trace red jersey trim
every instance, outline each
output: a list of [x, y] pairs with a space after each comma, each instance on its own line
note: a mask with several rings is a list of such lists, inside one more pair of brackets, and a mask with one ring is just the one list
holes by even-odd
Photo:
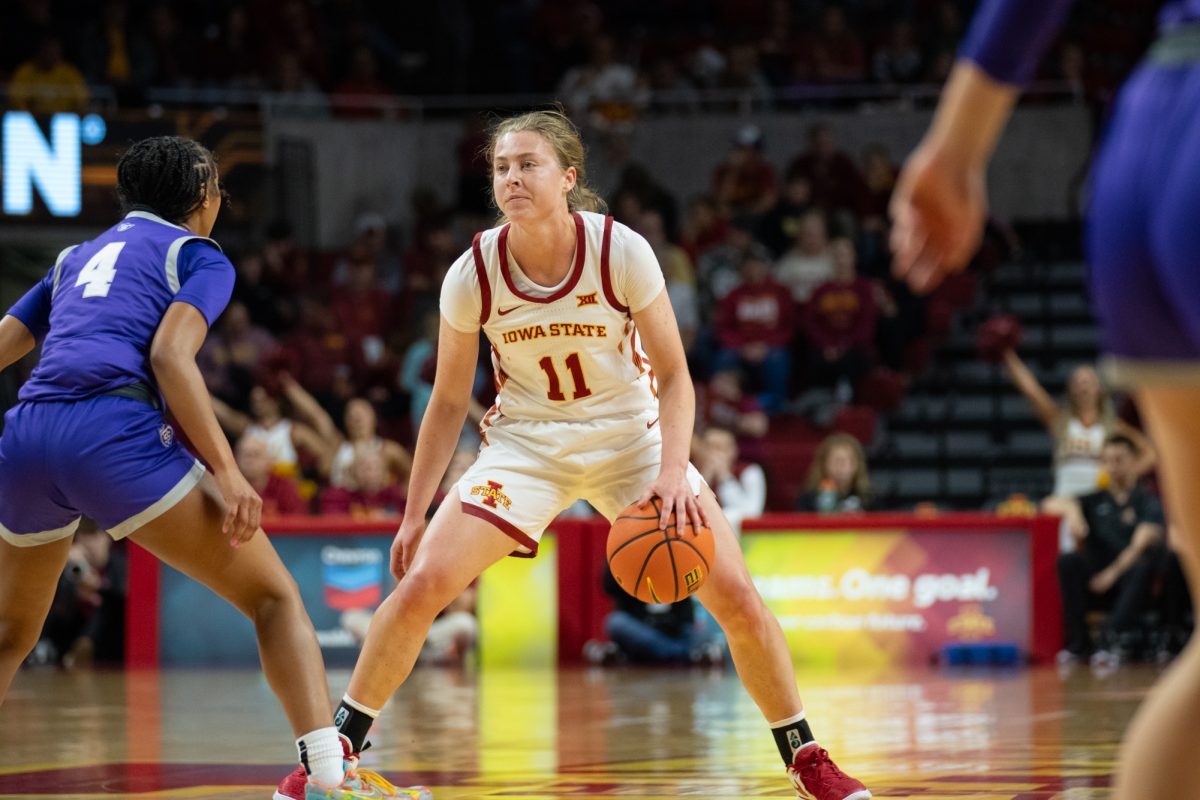
[[472, 248], [474, 263], [480, 285], [481, 295], [481, 304], [480, 325], [486, 324], [490, 316], [491, 306], [491, 290], [484, 261], [481, 252], [481, 243], [482, 232], [477, 232], [473, 239]]
[[577, 240], [575, 264], [572, 273], [563, 287], [550, 296], [544, 297], [535, 297], [524, 293], [517, 289], [511, 275], [507, 253], [507, 236], [510, 224], [504, 225], [500, 230], [498, 241], [499, 260], [501, 273], [506, 284], [511, 292], [525, 301], [544, 304], [558, 300], [570, 293], [575, 287], [582, 274], [586, 255], [586, 240], [583, 219], [578, 213], [572, 212], [576, 227]]
[[531, 558], [536, 557], [538, 546], [537, 542], [506, 520], [497, 515], [478, 506], [460, 500], [462, 511], [466, 514], [479, 518], [491, 524], [520, 544], [530, 549], [529, 553], [516, 552], [510, 553], [512, 557]]
[[616, 297], [612, 284], [609, 258], [613, 217], [606, 216], [604, 224], [601, 255], [601, 275], [603, 291], [607, 301], [614, 309], [622, 313], [629, 313], [630, 309], [625, 305], [620, 303]]

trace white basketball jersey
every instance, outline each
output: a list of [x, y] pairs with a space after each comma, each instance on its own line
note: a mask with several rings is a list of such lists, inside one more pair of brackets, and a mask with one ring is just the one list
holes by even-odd
[[1065, 429], [1056, 444], [1055, 461], [1055, 495], [1075, 496], [1096, 491], [1101, 470], [1100, 458], [1108, 428], [1102, 422], [1086, 426], [1075, 416], [1068, 419]]
[[481, 323], [489, 341], [498, 394], [495, 404], [485, 417], [480, 432], [504, 418], [524, 420], [578, 420], [636, 415], [657, 408], [657, 389], [651, 365], [639, 342], [629, 308], [621, 303], [613, 287], [609, 263], [613, 218], [577, 211], [574, 215], [578, 239], [573, 267], [564, 282], [544, 296], [532, 296], [519, 288], [507, 248], [508, 224], [476, 235], [472, 249], [482, 297]]

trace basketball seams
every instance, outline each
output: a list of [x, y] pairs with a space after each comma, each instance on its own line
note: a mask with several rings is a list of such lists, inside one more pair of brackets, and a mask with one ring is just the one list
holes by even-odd
[[665, 544], [669, 544], [669, 540], [666, 540], [653, 546], [647, 554], [644, 559], [636, 581], [634, 585], [634, 596], [637, 597], [637, 592], [639, 589], [647, 567], [653, 559], [653, 556], [657, 549]]
[[679, 601], [679, 578], [677, 565], [671, 545], [672, 541], [670, 533], [664, 529], [663, 533], [664, 537], [664, 542], [667, 546], [667, 551], [671, 566], [671, 571], [674, 582], [674, 602]]
[[707, 560], [699, 548], [692, 543], [680, 538], [675, 539], [679, 544], [684, 545], [693, 549], [701, 560], [704, 566], [707, 575], [710, 568]]
[[607, 559], [611, 568], [612, 561], [622, 550], [631, 544], [647, 536], [650, 536], [659, 531], [655, 528], [629, 538], [613, 551], [609, 554]]

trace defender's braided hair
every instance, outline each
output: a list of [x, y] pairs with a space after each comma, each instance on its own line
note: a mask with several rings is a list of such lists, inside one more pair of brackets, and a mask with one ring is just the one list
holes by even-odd
[[201, 206], [208, 195], [211, 184], [217, 181], [217, 166], [213, 154], [195, 140], [174, 136], [161, 136], [144, 139], [132, 145], [121, 157], [117, 166], [117, 194], [125, 213], [136, 207], [147, 208], [168, 221], [175, 223], [181, 222]]

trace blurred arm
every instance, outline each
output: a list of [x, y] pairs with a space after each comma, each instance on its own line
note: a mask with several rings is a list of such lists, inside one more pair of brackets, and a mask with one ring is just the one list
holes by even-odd
[[11, 315], [5, 315], [0, 321], [0, 372], [30, 352], [37, 343], [31, 330], [20, 320]]
[[1014, 350], [1010, 348], [1003, 353], [1004, 363], [1016, 387], [1033, 406], [1036, 414], [1042, 423], [1053, 436], [1056, 432], [1060, 412], [1058, 407], [1028, 367]]

